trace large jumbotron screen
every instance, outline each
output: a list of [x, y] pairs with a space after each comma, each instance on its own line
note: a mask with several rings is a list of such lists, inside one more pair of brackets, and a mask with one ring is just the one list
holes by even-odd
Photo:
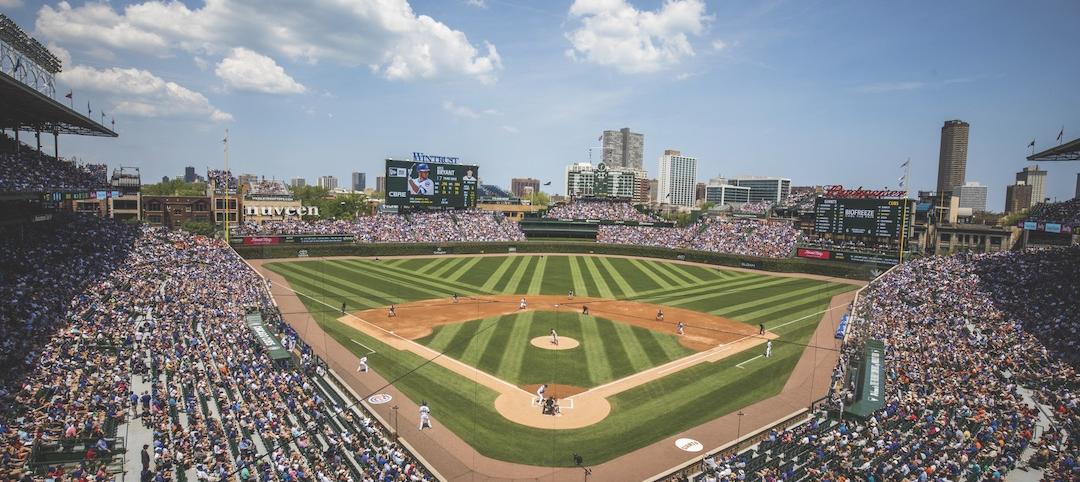
[[468, 208], [475, 207], [478, 169], [476, 165], [461, 165], [386, 159], [385, 196], [387, 205], [423, 207], [435, 207]]
[[[815, 232], [822, 233], [899, 238], [904, 215], [904, 205], [911, 202], [910, 200], [894, 199], [862, 199], [818, 198], [815, 208]], [[907, 212], [908, 224], [910, 224], [913, 213], [910, 204]]]

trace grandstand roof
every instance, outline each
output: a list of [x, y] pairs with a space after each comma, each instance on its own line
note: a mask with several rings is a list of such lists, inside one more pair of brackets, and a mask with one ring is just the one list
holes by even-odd
[[1027, 157], [1027, 161], [1076, 161], [1080, 160], [1080, 138], [1078, 138], [1057, 146], [1032, 155]]
[[0, 128], [9, 129], [35, 129], [41, 132], [109, 137], [118, 137], [117, 133], [6, 74], [0, 71], [0, 98], [4, 98], [5, 108], [0, 111]]

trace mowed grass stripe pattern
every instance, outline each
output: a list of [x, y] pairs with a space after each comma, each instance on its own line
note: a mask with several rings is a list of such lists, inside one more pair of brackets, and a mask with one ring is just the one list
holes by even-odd
[[[690, 349], [680, 346], [673, 335], [653, 332], [643, 328], [574, 313], [531, 312], [526, 312], [436, 327], [433, 333], [418, 342], [484, 371], [516, 384], [556, 383], [585, 387], [600, 385], [693, 353]], [[578, 348], [558, 351], [535, 347], [529, 342], [534, 338], [543, 338], [546, 343], [553, 328], [563, 337], [573, 338], [582, 343]], [[640, 341], [644, 339], [659, 345], [659, 340], [676, 349], [668, 351], [660, 350], [650, 353]]]
[[[612, 413], [603, 421], [588, 428], [558, 431], [525, 427], [504, 420], [493, 408], [495, 393], [412, 353], [397, 351], [336, 321], [342, 297], [353, 308], [432, 298], [449, 291], [495, 294], [481, 289], [504, 263], [519, 256], [491, 256], [428, 268], [432, 272], [445, 268], [440, 278], [419, 271], [442, 258], [354, 262], [326, 261], [270, 262], [266, 268], [284, 275], [315, 318], [338, 343], [357, 354], [369, 356], [369, 364], [411, 399], [433, 402], [438, 421], [486, 456], [518, 463], [548, 466], [568, 466], [566, 452], [587, 452], [597, 464], [681, 432], [780, 391], [831, 296], [855, 286], [682, 265], [683, 274], [669, 268], [664, 261], [610, 258], [591, 263], [618, 297], [628, 291], [615, 280], [624, 279], [636, 299], [656, 297], [663, 304], [705, 295], [681, 306], [703, 312], [726, 310], [728, 317], [748, 323], [763, 322], [778, 335], [771, 359], [756, 359], [737, 370], [734, 365], [758, 356], [761, 350], [748, 350], [716, 363], [701, 364], [611, 397]], [[616, 323], [575, 313], [528, 312], [438, 327], [425, 341], [429, 347], [473, 360], [477, 369], [519, 384], [552, 382], [591, 387], [688, 354], [674, 334], [631, 328], [631, 337]], [[577, 283], [579, 295], [598, 288], [582, 256], [534, 256], [515, 289], [563, 296]], [[564, 336], [599, 340], [562, 353], [526, 345], [532, 337], [545, 336], [553, 326]], [[505, 289], [514, 272], [508, 265], [500, 276]], [[352, 340], [377, 350], [373, 355]]]

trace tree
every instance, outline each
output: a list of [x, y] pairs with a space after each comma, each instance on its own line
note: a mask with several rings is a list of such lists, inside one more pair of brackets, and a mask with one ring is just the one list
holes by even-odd
[[169, 181], [160, 183], [143, 185], [140, 190], [144, 194], [149, 195], [172, 196], [202, 196], [206, 195], [206, 183], [200, 182], [187, 183], [182, 180], [175, 179]]
[[546, 206], [550, 205], [550, 196], [546, 193], [538, 191], [535, 191], [525, 198], [530, 202], [531, 205], [538, 206]]

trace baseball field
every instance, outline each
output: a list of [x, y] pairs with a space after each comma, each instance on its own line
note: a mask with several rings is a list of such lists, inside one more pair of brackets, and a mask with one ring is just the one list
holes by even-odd
[[[651, 260], [605, 256], [517, 255], [396, 259], [339, 259], [272, 261], [261, 266], [282, 276], [323, 329], [357, 356], [367, 356], [370, 367], [415, 402], [428, 401], [438, 430], [450, 429], [484, 456], [515, 463], [549, 467], [572, 466], [567, 450], [588, 454], [590, 462], [601, 463], [777, 394], [784, 385], [833, 296], [857, 288], [852, 284]], [[549, 384], [549, 393], [560, 398], [561, 416], [543, 415], [534, 399], [537, 385]], [[549, 341], [553, 328], [560, 338], [558, 347]], [[767, 341], [771, 340], [771, 357], [762, 357]]]

